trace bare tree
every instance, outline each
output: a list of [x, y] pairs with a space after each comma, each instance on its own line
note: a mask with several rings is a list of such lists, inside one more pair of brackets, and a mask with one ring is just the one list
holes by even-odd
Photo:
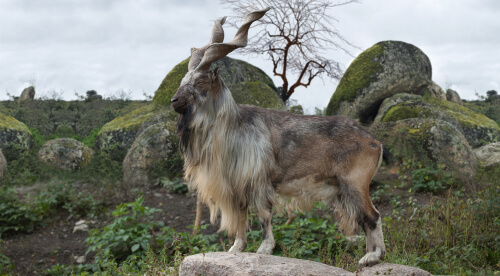
[[[229, 7], [235, 14], [237, 18], [243, 18], [249, 11], [271, 7], [271, 9], [260, 21], [255, 23], [256, 29], [260, 27], [258, 33], [250, 38], [248, 46], [242, 49], [240, 53], [249, 54], [267, 54], [272, 62], [274, 75], [280, 77], [283, 83], [278, 92], [285, 103], [299, 86], [308, 87], [316, 77], [322, 78], [324, 74], [333, 79], [339, 80], [343, 73], [339, 63], [327, 56], [332, 51], [339, 50], [351, 55], [348, 49], [355, 46], [345, 39], [335, 27], [333, 23], [338, 21], [327, 12], [332, 8], [358, 2], [358, 0], [347, 0], [334, 3], [328, 0], [221, 0], [221, 3]], [[232, 26], [237, 22], [230, 22]]]

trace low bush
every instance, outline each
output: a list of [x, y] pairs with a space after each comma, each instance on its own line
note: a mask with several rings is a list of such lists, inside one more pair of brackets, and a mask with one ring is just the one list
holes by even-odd
[[18, 199], [17, 194], [13, 189], [4, 187], [0, 189], [0, 239], [4, 233], [25, 232], [32, 232], [35, 227], [42, 221], [42, 215], [37, 212], [36, 208], [22, 202]]

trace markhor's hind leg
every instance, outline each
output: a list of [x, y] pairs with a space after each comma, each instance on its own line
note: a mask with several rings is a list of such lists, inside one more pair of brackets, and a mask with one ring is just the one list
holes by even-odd
[[261, 254], [265, 254], [269, 255], [272, 254], [275, 244], [272, 227], [271, 221], [272, 217], [272, 206], [273, 205], [269, 204], [269, 209], [265, 210], [261, 210], [259, 213], [259, 221], [261, 225], [262, 231], [262, 242], [259, 248], [256, 253]]
[[380, 215], [372, 205], [372, 209], [376, 212], [376, 216], [370, 216], [365, 213], [363, 222], [360, 223], [366, 234], [366, 254], [359, 262], [359, 267], [370, 266], [374, 265], [378, 263], [384, 258], [385, 254], [385, 248]]
[[241, 252], [245, 250], [247, 246], [247, 242], [246, 233], [248, 226], [247, 227], [248, 217], [247, 208], [242, 208], [240, 212], [238, 223], [238, 228], [233, 246], [229, 249], [229, 252], [233, 253], [237, 253]]

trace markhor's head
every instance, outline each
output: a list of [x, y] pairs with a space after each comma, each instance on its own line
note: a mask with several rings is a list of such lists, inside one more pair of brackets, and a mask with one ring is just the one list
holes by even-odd
[[183, 79], [179, 88], [171, 100], [172, 106], [175, 111], [184, 115], [189, 106], [199, 106], [212, 99], [216, 98], [217, 94], [221, 93], [222, 83], [218, 75], [218, 68], [212, 71], [209, 70], [212, 63], [224, 57], [234, 50], [247, 45], [248, 33], [251, 24], [255, 21], [263, 17], [269, 8], [253, 12], [247, 15], [242, 25], [238, 30], [233, 40], [227, 43], [222, 43], [224, 39], [224, 32], [222, 26], [225, 22], [226, 17], [216, 20], [212, 31], [212, 35], [209, 43], [201, 48], [191, 48], [191, 56], [188, 67], [188, 72]]

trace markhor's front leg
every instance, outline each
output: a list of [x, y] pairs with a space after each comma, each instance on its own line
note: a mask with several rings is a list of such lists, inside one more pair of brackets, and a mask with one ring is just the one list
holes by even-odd
[[228, 252], [235, 253], [243, 252], [246, 248], [247, 246], [247, 242], [246, 233], [248, 226], [247, 227], [248, 220], [248, 216], [247, 209], [245, 208], [241, 210], [240, 209], [240, 213], [238, 223], [238, 228], [233, 246], [230, 248]]

